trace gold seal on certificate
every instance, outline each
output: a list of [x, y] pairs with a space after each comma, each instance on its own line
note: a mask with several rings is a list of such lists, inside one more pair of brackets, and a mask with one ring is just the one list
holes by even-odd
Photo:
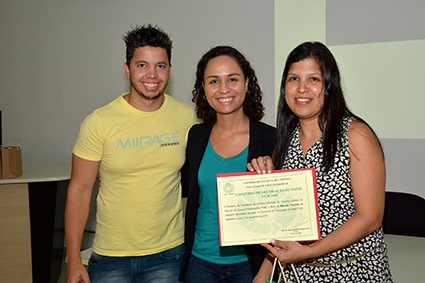
[[248, 172], [221, 174], [217, 174], [217, 185], [219, 224], [220, 246], [266, 243], [272, 239], [296, 241], [315, 241], [320, 239], [320, 231], [318, 214], [316, 177], [314, 168], [307, 169], [277, 170], [270, 174], [260, 174]]

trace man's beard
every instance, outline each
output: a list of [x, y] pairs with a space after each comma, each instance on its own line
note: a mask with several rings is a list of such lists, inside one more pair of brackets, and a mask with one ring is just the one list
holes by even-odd
[[135, 83], [134, 85], [132, 81], [131, 84], [133, 88], [140, 96], [146, 100], [148, 100], [153, 101], [158, 99], [164, 94], [164, 90], [160, 90], [157, 94], [157, 95], [150, 97], [152, 96], [146, 96], [143, 92], [138, 90], [138, 88], [136, 88]]

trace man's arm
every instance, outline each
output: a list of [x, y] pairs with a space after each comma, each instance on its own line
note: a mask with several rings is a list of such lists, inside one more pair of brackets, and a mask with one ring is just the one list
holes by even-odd
[[72, 158], [72, 170], [70, 182], [68, 188], [65, 212], [66, 253], [67, 264], [68, 268], [68, 282], [89, 282], [88, 275], [84, 267], [81, 262], [80, 253], [82, 239], [90, 208], [90, 202], [94, 183], [96, 179], [100, 163], [100, 161], [89, 161], [73, 155]]

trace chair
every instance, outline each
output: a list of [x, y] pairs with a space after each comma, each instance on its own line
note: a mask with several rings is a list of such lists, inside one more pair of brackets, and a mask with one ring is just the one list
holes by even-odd
[[384, 215], [382, 224], [384, 233], [390, 234], [421, 237], [425, 237], [425, 199], [417, 195], [399, 192], [388, 192], [387, 190], [386, 194]]

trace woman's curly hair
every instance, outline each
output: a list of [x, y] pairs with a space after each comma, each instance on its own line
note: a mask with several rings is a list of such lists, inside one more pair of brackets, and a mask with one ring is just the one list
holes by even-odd
[[220, 56], [228, 56], [236, 60], [237, 63], [242, 70], [245, 78], [248, 80], [248, 88], [245, 99], [243, 103], [243, 108], [244, 112], [248, 117], [257, 121], [261, 120], [264, 115], [264, 108], [262, 101], [263, 94], [259, 85], [256, 75], [249, 62], [239, 51], [232, 47], [228, 46], [216, 46], [203, 55], [199, 62], [198, 62], [196, 74], [196, 79], [192, 93], [192, 100], [196, 105], [196, 111], [197, 117], [201, 119], [205, 124], [209, 124], [216, 119], [216, 112], [209, 104], [205, 96], [204, 86], [203, 86], [205, 70], [209, 61], [214, 58]]

